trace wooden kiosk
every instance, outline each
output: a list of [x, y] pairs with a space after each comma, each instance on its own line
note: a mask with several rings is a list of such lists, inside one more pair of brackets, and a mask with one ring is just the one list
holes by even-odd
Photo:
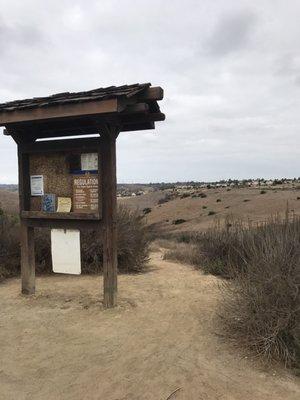
[[[77, 93], [61, 93], [50, 96], [9, 102], [0, 105], [0, 125], [5, 127], [4, 134], [12, 136], [18, 147], [20, 213], [21, 225], [21, 273], [23, 294], [33, 294], [35, 290], [35, 273], [34, 228], [95, 229], [102, 231], [103, 247], [104, 307], [112, 307], [116, 305], [117, 297], [117, 242], [116, 219], [116, 138], [120, 132], [155, 129], [155, 121], [165, 120], [165, 115], [161, 113], [157, 101], [163, 99], [163, 89], [159, 87], [151, 87], [150, 83], [103, 88]], [[56, 204], [52, 212], [44, 208], [44, 198], [46, 193], [52, 193], [53, 197], [71, 199], [72, 208], [66, 212], [58, 209]], [[98, 168], [92, 166], [92, 170], [82, 168], [82, 159], [97, 158]]]

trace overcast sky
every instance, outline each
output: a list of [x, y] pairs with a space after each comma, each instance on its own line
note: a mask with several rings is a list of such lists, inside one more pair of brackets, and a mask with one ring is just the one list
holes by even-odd
[[[156, 131], [121, 133], [118, 139], [118, 182], [137, 182], [191, 180], [214, 180], [228, 178], [300, 176], [300, 0], [294, 0], [118, 0], [22, 0], [0, 0], [0, 102], [67, 91], [78, 91], [114, 85], [149, 82], [164, 88], [165, 98], [160, 104], [167, 121], [156, 123]], [[17, 182], [16, 147], [11, 139], [0, 134], [0, 183]]]

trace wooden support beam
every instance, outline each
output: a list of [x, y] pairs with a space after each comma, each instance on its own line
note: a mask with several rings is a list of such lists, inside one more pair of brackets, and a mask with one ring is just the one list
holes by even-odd
[[147, 114], [125, 115], [122, 116], [121, 122], [124, 124], [128, 124], [132, 123], [133, 124], [138, 123], [142, 123], [156, 121], [164, 121], [165, 119], [165, 114], [161, 113], [149, 113]]
[[97, 219], [93, 220], [85, 220], [59, 219], [33, 218], [29, 218], [25, 220], [29, 228], [30, 227], [42, 228], [53, 229], [72, 229], [87, 230], [87, 229], [99, 232], [102, 234], [102, 221]]
[[29, 155], [22, 152], [20, 145], [18, 145], [18, 169], [19, 177], [18, 181], [19, 191], [19, 210], [29, 210], [30, 206], [30, 178], [29, 159]]
[[13, 124], [7, 125], [5, 133], [13, 136], [13, 137], [17, 143], [21, 143], [28, 142], [29, 146], [37, 138], [51, 138], [53, 137], [92, 134], [98, 134], [104, 124], [126, 126], [126, 129], [121, 130], [137, 130], [134, 126], [132, 129], [127, 126], [129, 124], [138, 124], [141, 126], [138, 130], [142, 130], [142, 124], [145, 123], [145, 129], [152, 129], [148, 123], [154, 121], [163, 121], [165, 118], [165, 114], [158, 112], [149, 112], [149, 106], [145, 103], [139, 103], [132, 106], [128, 106], [125, 112], [113, 114], [104, 114], [100, 116], [79, 119], [75, 118], [71, 121], [63, 120], [59, 121], [27, 123]]
[[118, 111], [118, 100], [117, 98], [111, 99], [99, 101], [92, 101], [77, 103], [70, 103], [50, 106], [46, 107], [38, 107], [31, 109], [26, 109], [11, 111], [0, 111], [0, 126], [3, 126], [7, 124], [14, 123], [39, 120], [40, 121], [50, 120], [60, 118], [74, 117], [108, 113], [113, 113]]
[[160, 87], [151, 87], [147, 89], [142, 93], [140, 94], [139, 98], [140, 100], [155, 101], [162, 100], [164, 95], [164, 92], [162, 88]]
[[[21, 218], [21, 268], [22, 294], [33, 294], [35, 291], [35, 266], [34, 243], [34, 228], [27, 226], [26, 221]], [[19, 206], [20, 210], [29, 210], [30, 204], [30, 199], [29, 197], [30, 191], [29, 158], [27, 154], [22, 153], [19, 145], [18, 148], [19, 179]]]
[[25, 221], [21, 219], [21, 281], [22, 293], [28, 295], [35, 293], [35, 264], [34, 241], [34, 227], [28, 227]]
[[143, 122], [145, 123], [131, 124], [124, 124], [121, 129], [122, 132], [129, 131], [133, 131], [146, 130], [155, 129], [155, 123], [153, 122]]
[[27, 154], [36, 153], [41, 153], [62, 152], [66, 152], [66, 148], [68, 152], [76, 151], [80, 150], [81, 152], [88, 151], [93, 151], [97, 153], [100, 142], [100, 137], [96, 138], [81, 138], [77, 139], [57, 140], [42, 141], [31, 143], [26, 143], [19, 145], [23, 153], [29, 153]]
[[86, 220], [98, 220], [100, 219], [100, 215], [97, 211], [97, 213], [86, 213], [64, 212], [53, 212], [53, 213], [41, 211], [21, 211], [21, 217], [24, 218], [29, 218], [40, 219], [44, 218], [48, 220], [58, 219], [63, 220], [79, 220], [77, 221]]
[[116, 175], [116, 138], [119, 132], [118, 128], [107, 125], [102, 137], [102, 151], [101, 155], [102, 167], [102, 200], [103, 234], [103, 268], [104, 290], [104, 308], [110, 308], [116, 306], [117, 302], [117, 220]]
[[149, 109], [149, 105], [146, 103], [136, 103], [138, 104], [128, 105], [122, 113], [123, 114], [127, 114], [142, 113], [147, 112]]

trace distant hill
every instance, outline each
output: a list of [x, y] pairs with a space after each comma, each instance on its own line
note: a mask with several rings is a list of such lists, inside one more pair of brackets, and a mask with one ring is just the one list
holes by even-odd
[[188, 191], [174, 197], [168, 195], [173, 191], [158, 191], [140, 196], [121, 199], [119, 201], [133, 209], [137, 208], [141, 211], [147, 207], [147, 218], [148, 224], [155, 226], [161, 230], [166, 232], [175, 231], [184, 231], [205, 230], [213, 225], [219, 220], [223, 220], [227, 217], [233, 217], [253, 224], [266, 220], [271, 216], [275, 216], [278, 214], [285, 215], [287, 208], [291, 215], [295, 215], [300, 216], [300, 187], [295, 188], [269, 189], [262, 190], [259, 188], [236, 188], [202, 189], [196, 192]]
[[1, 184], [0, 182], [0, 189], [3, 189], [8, 191], [17, 192], [18, 190], [18, 185], [16, 184]]
[[[19, 208], [19, 199], [17, 190], [9, 190], [0, 185], [0, 207], [5, 211], [8, 213], [14, 213], [18, 212]], [[11, 185], [6, 185], [9, 186], [13, 186]]]
[[[148, 190], [145, 194], [118, 198], [118, 204], [124, 204], [132, 209], [138, 209], [141, 214], [145, 212], [149, 224], [165, 232], [178, 231], [204, 230], [213, 225], [218, 220], [222, 220], [227, 217], [232, 216], [254, 224], [265, 220], [272, 215], [280, 214], [284, 215], [288, 207], [290, 214], [300, 216], [300, 185], [283, 187], [262, 187], [252, 188], [254, 187], [214, 188], [181, 189], [177, 191], [172, 189], [151, 190], [145, 185], [122, 184], [118, 189], [136, 191]], [[18, 198], [17, 185], [0, 185], [0, 207], [9, 213], [18, 212], [19, 199]]]

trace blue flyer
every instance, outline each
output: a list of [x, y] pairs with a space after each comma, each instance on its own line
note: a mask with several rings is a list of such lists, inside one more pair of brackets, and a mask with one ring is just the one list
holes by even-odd
[[45, 194], [42, 199], [42, 211], [47, 212], [55, 212], [56, 207], [56, 198], [55, 194]]

